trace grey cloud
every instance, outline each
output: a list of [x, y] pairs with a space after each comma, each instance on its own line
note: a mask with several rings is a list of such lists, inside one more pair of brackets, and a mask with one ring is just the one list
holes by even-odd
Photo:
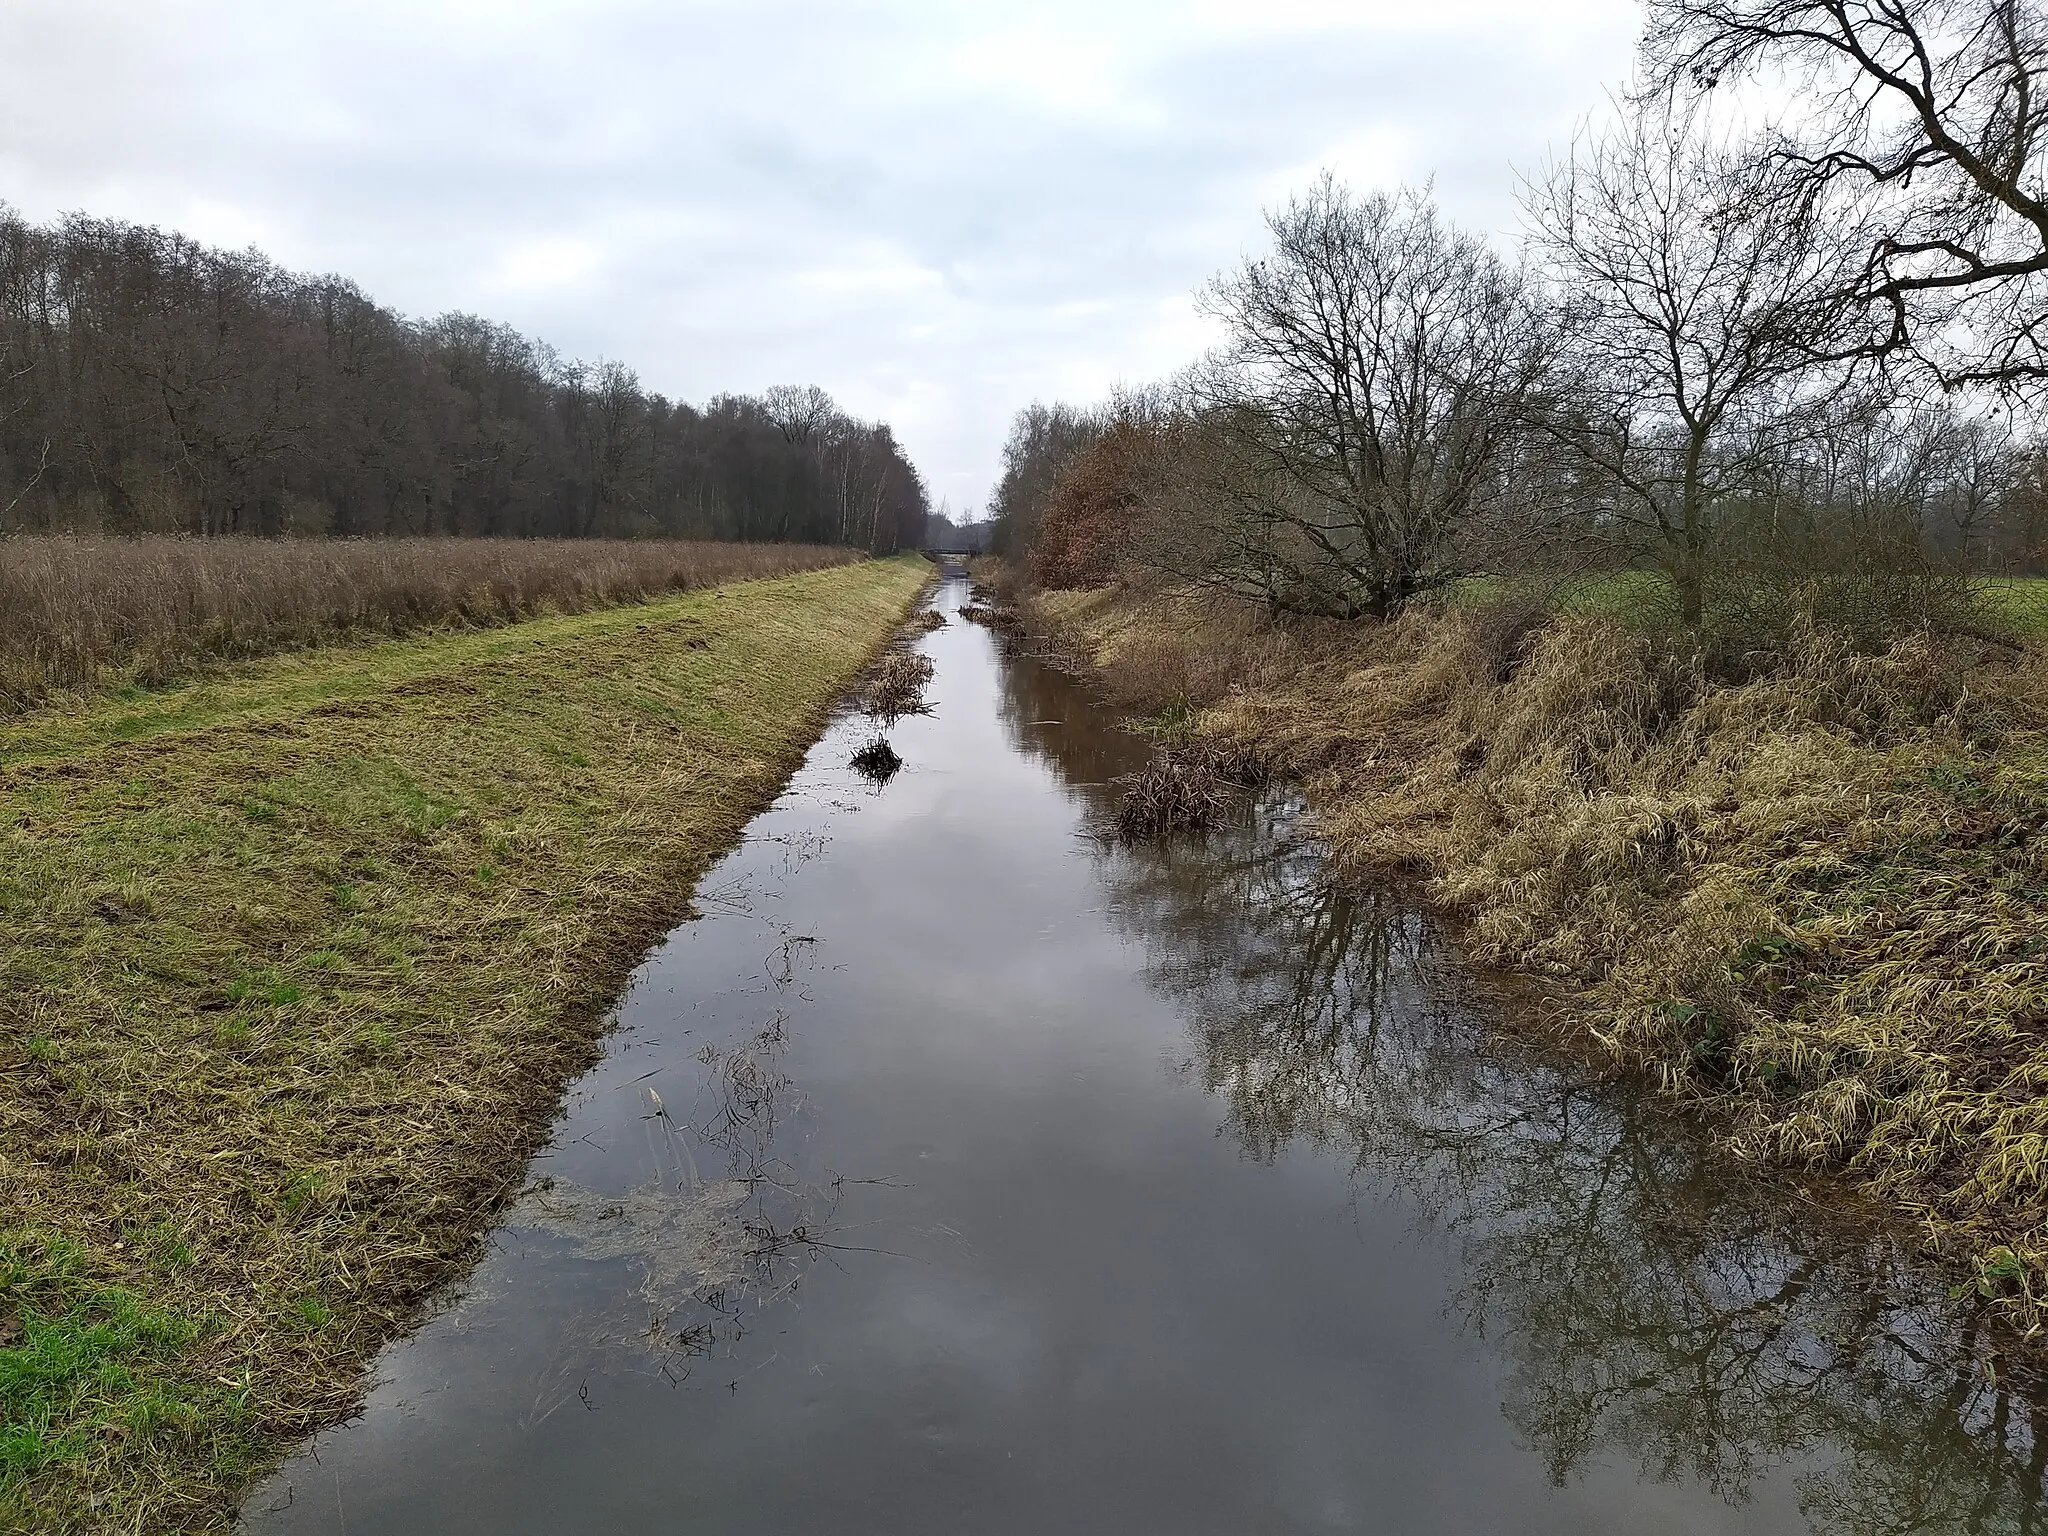
[[407, 312], [476, 309], [544, 337], [570, 355], [622, 357], [652, 386], [685, 398], [797, 379], [821, 382], [853, 410], [892, 419], [935, 490], [963, 506], [985, 495], [1009, 414], [1034, 395], [1086, 394], [1171, 370], [1197, 343], [1187, 292], [1257, 242], [1260, 206], [1326, 163], [1358, 180], [1430, 177], [1453, 214], [1490, 231], [1513, 224], [1513, 168], [1539, 159], [1625, 70], [1636, 20], [1631, 0], [1554, 7], [1466, 6], [1467, 20], [1425, 18], [1415, 4], [1352, 5], [1297, 22], [1184, 5], [835, 5], [446, 3], [300, 4], [14, 0], [0, 19], [0, 195], [38, 218], [73, 209], [177, 226], [210, 241], [260, 244], [291, 266], [344, 272]]

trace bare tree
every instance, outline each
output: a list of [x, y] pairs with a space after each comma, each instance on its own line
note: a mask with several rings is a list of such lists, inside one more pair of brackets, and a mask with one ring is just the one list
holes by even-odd
[[1061, 478], [1085, 450], [1098, 440], [1105, 428], [1101, 413], [1058, 402], [1049, 405], [1036, 401], [1016, 414], [1002, 451], [1003, 471], [992, 499], [992, 546], [996, 553], [1019, 558], [1036, 544], [1040, 523]]
[[1670, 573], [1685, 622], [1701, 621], [1705, 580], [1725, 501], [1753, 488], [1765, 470], [1792, 454], [1841, 374], [1818, 370], [1815, 359], [1840, 337], [1848, 304], [1841, 296], [1842, 266], [1855, 255], [1823, 221], [1781, 197], [1752, 161], [1702, 134], [1691, 114], [1652, 102], [1527, 189], [1533, 244], [1545, 262], [1559, 303], [1557, 365], [1537, 418], [1549, 435], [1591, 471], [1592, 514], [1611, 529], [1624, 552], [1649, 555]]
[[819, 386], [780, 385], [769, 388], [761, 397], [765, 410], [787, 441], [793, 444], [805, 443], [839, 413], [830, 394]]
[[1797, 198], [1851, 206], [1869, 231], [1849, 280], [1866, 325], [1842, 350], [1869, 355], [1917, 355], [1944, 383], [2022, 386], [2048, 379], [2048, 184], [2044, 184], [2044, 150], [2048, 150], [2048, 19], [2039, 0], [1650, 0], [1645, 48], [1654, 86], [1675, 94], [1752, 76], [1796, 90], [1802, 108], [1769, 148]]
[[1426, 192], [1356, 197], [1326, 174], [1309, 193], [1269, 215], [1273, 252], [1211, 283], [1202, 294], [1203, 307], [1226, 327], [1226, 342], [1187, 380], [1208, 449], [1203, 461], [1224, 471], [1209, 500], [1221, 521], [1206, 542], [1209, 578], [1256, 590], [1277, 607], [1336, 616], [1387, 615], [1411, 598], [1460, 574], [1458, 536], [1503, 489], [1500, 472], [1519, 429], [1520, 399], [1541, 375], [1546, 333], [1518, 274], [1481, 241], [1444, 223]]

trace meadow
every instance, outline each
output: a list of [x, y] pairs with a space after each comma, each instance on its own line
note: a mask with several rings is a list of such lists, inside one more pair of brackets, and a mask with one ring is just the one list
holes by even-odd
[[728, 582], [820, 568], [857, 558], [843, 547], [666, 540], [125, 538], [17, 535], [0, 539], [0, 714], [16, 713], [60, 692], [87, 694], [114, 686], [159, 687], [216, 665], [308, 646], [517, 622], [551, 613], [575, 613]]

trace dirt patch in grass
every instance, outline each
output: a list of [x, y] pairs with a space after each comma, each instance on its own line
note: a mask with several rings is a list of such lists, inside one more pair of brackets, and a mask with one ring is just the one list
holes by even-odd
[[1093, 666], [1109, 692], [1186, 742], [1245, 755], [1305, 788], [1335, 859], [1355, 879], [1397, 879], [1465, 922], [1476, 958], [1556, 979], [1575, 1001], [1546, 1025], [1716, 1116], [1731, 1150], [1752, 1163], [1843, 1171], [1916, 1222], [2012, 1327], [2039, 1336], [2048, 1318], [2048, 653], [1945, 645], [1915, 634], [1874, 656], [1808, 631], [1768, 677], [1717, 682], [1686, 651], [1603, 613], [1544, 614], [1486, 602], [1408, 614], [1386, 626], [1272, 622], [1249, 608], [1162, 591], [1107, 590], [1039, 595], [1031, 611]]
[[776, 791], [836, 699], [888, 639], [929, 573], [921, 560], [875, 562], [505, 628], [277, 658], [178, 692], [31, 714], [0, 735], [0, 1527], [71, 1532], [222, 1529], [238, 1493], [295, 1438], [350, 1409], [373, 1351], [409, 1324], [422, 1297], [466, 1263], [551, 1123], [563, 1085], [593, 1060], [610, 999], [646, 945], [682, 915], [694, 879]]

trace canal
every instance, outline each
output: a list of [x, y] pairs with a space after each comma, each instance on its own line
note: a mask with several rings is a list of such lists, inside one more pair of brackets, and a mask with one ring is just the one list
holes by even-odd
[[1592, 1073], [1533, 1054], [1499, 1025], [1523, 1001], [1460, 964], [1449, 937], [1396, 895], [1332, 886], [1293, 804], [1274, 795], [1214, 832], [1128, 849], [1099, 835], [1119, 776], [1145, 752], [1074, 680], [959, 618], [917, 642], [935, 663], [934, 711], [889, 731], [903, 766], [883, 783], [849, 766], [873, 727], [843, 718], [632, 980], [606, 1058], [572, 1092], [550, 1147], [468, 1284], [381, 1362], [363, 1414], [318, 1438], [246, 1502], [241, 1528], [257, 1533], [738, 1533], [1938, 1532], [2036, 1529], [2048, 1430], [1975, 1328], [1976, 1307], [1882, 1237], [1823, 1220], [1782, 1187], [1741, 1178], [1693, 1134]]

